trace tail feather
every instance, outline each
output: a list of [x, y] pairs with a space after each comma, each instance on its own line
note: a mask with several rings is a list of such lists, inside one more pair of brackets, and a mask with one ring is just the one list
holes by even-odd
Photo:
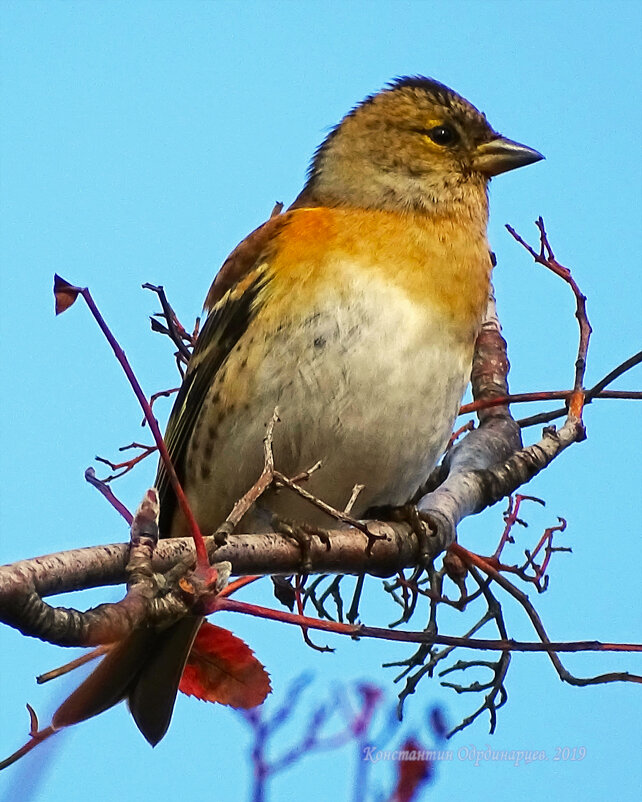
[[114, 645], [94, 670], [76, 690], [71, 693], [54, 713], [52, 724], [56, 729], [67, 727], [95, 716], [115, 705], [127, 696], [133, 677], [137, 676], [141, 670], [157, 635], [152, 629], [140, 629], [135, 631], [122, 641]]
[[181, 677], [195, 637], [203, 620], [200, 616], [188, 615], [161, 632], [148, 628], [137, 629], [122, 641], [114, 645], [90, 675], [57, 709], [52, 719], [54, 729], [62, 729], [95, 716], [126, 699], [133, 717], [140, 731], [153, 747], [162, 739], [169, 726]]
[[155, 746], [165, 734], [169, 726], [181, 677], [195, 637], [203, 620], [201, 616], [187, 615], [167, 629], [157, 635], [151, 644], [145, 661], [128, 689], [128, 702], [131, 713], [140, 731], [151, 745]]

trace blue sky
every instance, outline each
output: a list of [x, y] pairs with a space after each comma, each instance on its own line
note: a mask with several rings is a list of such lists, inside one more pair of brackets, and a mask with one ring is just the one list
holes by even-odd
[[[533, 219], [544, 215], [559, 259], [572, 268], [585, 293], [594, 330], [587, 379], [593, 382], [640, 347], [641, 83], [639, 56], [642, 8], [635, 0], [544, 2], [188, 2], [4, 2], [2, 6], [1, 237], [2, 478], [0, 514], [1, 562], [128, 537], [118, 517], [82, 479], [95, 454], [115, 455], [117, 447], [140, 437], [138, 407], [105, 343], [82, 306], [55, 321], [50, 288], [54, 272], [90, 288], [149, 393], [176, 381], [168, 346], [147, 331], [154, 298], [139, 288], [146, 281], [164, 285], [186, 324], [197, 314], [217, 266], [238, 241], [268, 215], [275, 200], [291, 201], [300, 188], [310, 155], [327, 130], [356, 102], [398, 74], [431, 74], [474, 101], [498, 130], [545, 153], [546, 162], [501, 177], [492, 184], [490, 238], [499, 260], [494, 281], [512, 364], [511, 387], [516, 392], [569, 387], [577, 339], [571, 295], [559, 280], [534, 265], [502, 228], [508, 222], [534, 241]], [[528, 538], [563, 515], [570, 523], [562, 541], [574, 551], [554, 560], [550, 589], [536, 604], [553, 639], [635, 640], [639, 629], [640, 416], [633, 402], [597, 402], [586, 411], [589, 439], [564, 455], [527, 489], [548, 502], [529, 514]], [[472, 765], [458, 760], [439, 767], [433, 799], [491, 799], [530, 798], [542, 789], [552, 798], [633, 800], [639, 791], [639, 692], [632, 686], [563, 687], [544, 656], [516, 655], [508, 680], [509, 699], [492, 738], [483, 719], [453, 740], [452, 748], [545, 749], [585, 746], [584, 761]], [[32, 783], [31, 800], [174, 799], [179, 793], [245, 800], [247, 731], [234, 713], [182, 698], [168, 736], [153, 752], [136, 731], [122, 706], [57, 738], [39, 754], [0, 777], [0, 791], [8, 801]], [[227, 624], [248, 641], [271, 672], [277, 700], [283, 697], [289, 680], [304, 668], [317, 673], [312, 697], [320, 698], [337, 683], [365, 677], [384, 686], [394, 701], [393, 675], [379, 664], [407, 655], [399, 645], [338, 642], [333, 656], [306, 650], [296, 631], [227, 616]], [[25, 737], [27, 700], [46, 718], [71, 685], [36, 687], [32, 676], [67, 659], [68, 653], [1, 629], [0, 756], [10, 753]], [[305, 795], [311, 802], [347, 798], [351, 765], [335, 754], [315, 757], [275, 783], [273, 799], [291, 799], [314, 778]], [[473, 702], [427, 680], [409, 708], [407, 727], [420, 733], [425, 706], [441, 702], [453, 724], [470, 711]], [[488, 552], [502, 527], [499, 508], [460, 526], [460, 541], [471, 549]], [[580, 675], [641, 668], [634, 656], [574, 655], [565, 662]], [[117, 492], [133, 507], [152, 478], [152, 464], [122, 482]], [[533, 637], [523, 614], [506, 603], [507, 618], [514, 637]], [[119, 597], [119, 589], [81, 594], [74, 602], [84, 606]], [[383, 624], [393, 616], [373, 605], [371, 623]], [[640, 387], [640, 369], [615, 386]], [[449, 616], [442, 631], [460, 632], [460, 622]]]

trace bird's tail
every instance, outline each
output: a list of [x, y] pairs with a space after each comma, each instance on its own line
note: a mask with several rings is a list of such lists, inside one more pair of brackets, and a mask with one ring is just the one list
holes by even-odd
[[97, 715], [125, 699], [140, 731], [151, 745], [155, 746], [165, 734], [169, 726], [181, 677], [195, 637], [203, 620], [201, 616], [187, 615], [161, 632], [151, 628], [138, 628], [122, 641], [115, 644], [92, 673], [61, 705], [54, 714], [51, 724], [57, 729], [69, 726]]

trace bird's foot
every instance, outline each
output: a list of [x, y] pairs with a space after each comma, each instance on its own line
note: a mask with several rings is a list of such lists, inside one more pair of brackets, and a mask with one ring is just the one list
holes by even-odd
[[271, 524], [274, 531], [285, 535], [295, 541], [299, 548], [301, 553], [301, 562], [300, 573], [305, 574], [310, 573], [312, 568], [311, 558], [310, 556], [313, 537], [317, 537], [325, 546], [328, 551], [330, 548], [330, 538], [327, 531], [319, 527], [315, 527], [303, 522], [298, 522], [275, 515], [272, 515]]
[[423, 567], [426, 568], [432, 564], [434, 557], [434, 545], [433, 541], [434, 535], [437, 530], [437, 526], [433, 523], [429, 514], [418, 510], [417, 506], [413, 504], [408, 504], [401, 507], [391, 509], [391, 519], [407, 523], [417, 538], [418, 544], [418, 564]]

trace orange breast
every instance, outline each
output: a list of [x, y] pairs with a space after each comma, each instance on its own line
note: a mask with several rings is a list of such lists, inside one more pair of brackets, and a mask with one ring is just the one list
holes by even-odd
[[267, 291], [272, 296], [266, 312], [275, 314], [292, 304], [308, 306], [309, 296], [324, 292], [324, 284], [331, 285], [334, 292], [351, 293], [350, 272], [345, 270], [345, 264], [357, 266], [401, 290], [415, 301], [435, 308], [470, 337], [476, 331], [487, 301], [491, 268], [488, 245], [482, 224], [453, 217], [429, 217], [417, 214], [334, 208], [306, 208], [288, 212], [289, 219], [275, 237], [273, 254], [268, 260], [275, 279]]

